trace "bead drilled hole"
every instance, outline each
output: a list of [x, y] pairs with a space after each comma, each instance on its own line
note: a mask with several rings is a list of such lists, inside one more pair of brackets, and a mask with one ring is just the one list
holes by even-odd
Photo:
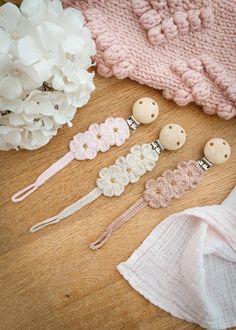
[[87, 144], [83, 144], [83, 148], [86, 149], [88, 148], [88, 145]]
[[223, 145], [226, 145], [226, 142], [224, 140]]
[[96, 135], [97, 139], [101, 139], [101, 135], [99, 134]]
[[151, 117], [154, 118], [155, 116], [154, 112], [153, 114], [152, 112]]
[[214, 146], [214, 143], [212, 142], [211, 141], [210, 146]]
[[180, 141], [177, 141], [176, 145], [177, 144], [178, 147], [180, 145]]
[[154, 102], [151, 103], [154, 105], [156, 105], [156, 103]]
[[225, 154], [224, 157], [227, 158], [228, 156], [229, 155]]
[[116, 180], [113, 178], [110, 179], [111, 183], [116, 183]]
[[169, 129], [172, 129], [172, 126], [169, 126]]
[[142, 153], [140, 156], [141, 161], [142, 160], [144, 159], [144, 155]]
[[113, 128], [113, 130], [115, 133], [118, 132], [118, 128]]
[[139, 104], [142, 104], [144, 102], [140, 101], [139, 100]]
[[182, 129], [181, 131], [182, 135], [184, 132]]

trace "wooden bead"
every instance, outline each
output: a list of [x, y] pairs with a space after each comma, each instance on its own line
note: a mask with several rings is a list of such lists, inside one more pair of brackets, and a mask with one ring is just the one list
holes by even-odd
[[162, 129], [159, 136], [159, 140], [164, 149], [171, 150], [177, 150], [179, 149], [185, 144], [186, 140], [186, 134], [184, 129], [180, 125], [171, 123], [166, 125], [162, 128]]
[[158, 117], [159, 113], [159, 107], [156, 101], [148, 97], [144, 97], [139, 99], [134, 103], [133, 108], [132, 114], [134, 118], [138, 123], [143, 124], [147, 124], [152, 122]]
[[211, 139], [205, 144], [204, 149], [204, 155], [207, 160], [214, 165], [221, 164], [222, 164], [227, 161], [231, 153], [231, 149], [229, 144], [228, 143], [228, 142], [223, 139], [219, 138], [214, 138], [212, 139]]

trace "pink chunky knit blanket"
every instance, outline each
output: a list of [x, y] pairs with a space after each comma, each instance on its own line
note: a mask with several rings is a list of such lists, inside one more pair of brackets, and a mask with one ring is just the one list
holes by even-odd
[[98, 73], [105, 77], [115, 76], [120, 79], [129, 78], [150, 86], [162, 91], [164, 97], [174, 100], [179, 106], [194, 102], [201, 106], [206, 113], [213, 114], [217, 113], [221, 118], [230, 119], [236, 115], [236, 0], [99, 0], [62, 0], [64, 6], [71, 6], [79, 9], [83, 12], [86, 22], [91, 31], [97, 47], [97, 53], [95, 57]]

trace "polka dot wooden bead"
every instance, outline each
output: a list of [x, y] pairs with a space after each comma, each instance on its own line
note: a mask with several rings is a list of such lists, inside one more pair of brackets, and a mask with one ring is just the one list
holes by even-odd
[[162, 128], [162, 129], [160, 133], [159, 140], [161, 144], [164, 148], [165, 149], [174, 151], [179, 149], [185, 144], [186, 140], [186, 134], [184, 129], [180, 125], [171, 123], [166, 125]]
[[134, 103], [132, 113], [134, 118], [138, 123], [143, 124], [147, 124], [152, 122], [158, 117], [159, 113], [159, 107], [156, 101], [148, 97], [144, 97], [139, 99]]
[[227, 161], [228, 158], [230, 157], [231, 151], [230, 145], [224, 139], [218, 138], [215, 138], [211, 139], [205, 144], [204, 149], [204, 155], [207, 160], [212, 164], [215, 165], [222, 164]]

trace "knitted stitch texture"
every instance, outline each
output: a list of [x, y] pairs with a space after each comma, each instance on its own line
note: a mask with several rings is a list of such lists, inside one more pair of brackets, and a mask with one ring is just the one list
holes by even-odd
[[164, 97], [174, 100], [179, 106], [194, 102], [202, 107], [204, 112], [211, 114], [217, 114], [226, 119], [230, 119], [236, 115], [236, 2], [231, 0], [134, 0], [130, 1], [118, 0], [89, 0], [85, 1], [73, 0], [62, 0], [64, 6], [72, 6], [81, 10], [85, 17], [88, 26], [96, 43], [97, 51], [95, 58], [98, 73], [105, 77], [115, 76], [120, 79], [129, 78], [150, 86], [162, 91]]

